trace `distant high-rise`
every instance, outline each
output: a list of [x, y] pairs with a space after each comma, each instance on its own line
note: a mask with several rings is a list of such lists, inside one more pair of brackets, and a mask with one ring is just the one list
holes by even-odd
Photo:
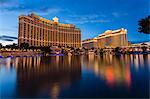
[[87, 39], [82, 41], [82, 47], [90, 48], [94, 47], [95, 48], [102, 48], [109, 47], [113, 48], [118, 47], [128, 46], [128, 42], [126, 36], [127, 30], [122, 28], [117, 30], [111, 31], [113, 30], [108, 30], [96, 37], [91, 39]]
[[43, 18], [32, 13], [33, 14], [27, 15], [29, 16], [23, 15], [19, 16], [19, 21], [18, 38], [18, 45], [20, 46], [21, 43], [28, 43], [30, 47], [31, 46], [35, 46], [37, 47], [44, 46], [57, 46], [70, 47], [79, 48], [81, 45], [81, 32], [79, 28], [77, 28], [72, 24], [63, 24], [58, 22], [58, 18], [56, 17], [53, 18], [53, 21]]

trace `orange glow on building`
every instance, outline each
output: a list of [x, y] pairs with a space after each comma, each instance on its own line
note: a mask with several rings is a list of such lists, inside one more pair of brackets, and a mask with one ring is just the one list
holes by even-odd
[[122, 28], [121, 29], [115, 30], [114, 31], [110, 30], [105, 31], [103, 34], [101, 34], [94, 38], [88, 39], [82, 41], [82, 47], [89, 48], [93, 48], [91, 47], [98, 48], [110, 47], [114, 48], [117, 47], [128, 46], [128, 42], [126, 36], [127, 30]]

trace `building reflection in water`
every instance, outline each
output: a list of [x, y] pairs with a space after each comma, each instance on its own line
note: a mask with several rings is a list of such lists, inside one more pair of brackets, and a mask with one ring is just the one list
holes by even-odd
[[144, 64], [148, 64], [149, 61], [148, 60], [149, 55], [123, 55], [119, 56], [107, 55], [100, 56], [88, 55], [89, 56], [84, 56], [83, 61], [83, 65], [87, 67], [86, 68], [88, 71], [91, 70], [93, 71], [96, 77], [98, 77], [98, 76], [107, 84], [111, 87], [119, 85], [124, 85], [129, 88], [130, 88], [132, 83], [131, 72], [131, 64], [135, 64], [132, 66], [136, 66], [133, 68], [139, 68], [139, 66], [144, 66]]
[[51, 90], [50, 91], [50, 97], [51, 95], [53, 99], [57, 98], [59, 96], [60, 88], [60, 84], [58, 83], [54, 83], [52, 86]]
[[[49, 93], [50, 97], [54, 98], [58, 97], [60, 92], [62, 88], [66, 88], [70, 86], [71, 86], [72, 82], [79, 80], [81, 75], [81, 61], [79, 56], [69, 56], [71, 57], [63, 56], [65, 57], [57, 56], [54, 56], [50, 57], [27, 57], [17, 58], [13, 59], [14, 65], [15, 70], [16, 68], [17, 74], [17, 89], [20, 96], [18, 97], [24, 97], [29, 96], [27, 97], [37, 96], [38, 98], [38, 95], [43, 96], [41, 97], [48, 95]], [[6, 67], [9, 69], [10, 62], [7, 62]], [[36, 95], [34, 94], [37, 93]]]
[[[107, 55], [100, 56], [89, 55], [85, 56], [65, 56], [37, 57], [20, 57], [12, 58], [0, 59], [0, 86], [2, 89], [2, 96], [8, 95], [11, 96], [17, 95], [17, 98], [25, 97], [23, 98], [31, 97], [29, 98], [35, 97], [39, 97], [37, 98], [44, 97], [48, 97], [47, 94], [50, 97], [55, 98], [59, 97], [63, 90], [68, 88], [69, 89], [74, 83], [75, 82], [82, 80], [81, 77], [81, 70], [82, 68], [82, 72], [90, 73], [94, 74], [94, 76], [102, 81], [108, 86], [111, 88], [115, 86], [124, 86], [128, 88], [131, 88], [132, 81], [131, 70], [133, 67], [137, 71], [141, 68], [145, 68], [150, 68], [150, 66], [148, 67], [147, 66], [147, 64], [150, 64], [150, 55], [123, 55], [119, 56]], [[9, 86], [6, 88], [1, 86]], [[8, 92], [7, 88], [9, 88], [9, 95]]]
[[[143, 66], [147, 66], [147, 64], [150, 64], [150, 55], [148, 54], [149, 55], [142, 54], [138, 55], [139, 54], [134, 55], [130, 55], [130, 61], [131, 65], [134, 64], [132, 65], [136, 67], [132, 67], [135, 68], [138, 72], [139, 70], [139, 68], [146, 68]], [[149, 67], [147, 68], [150, 68], [150, 65], [148, 65]]]
[[13, 68], [13, 62], [11, 58], [8, 58], [4, 59], [0, 58], [0, 98], [7, 97], [7, 98], [10, 97], [14, 97], [16, 93], [16, 82], [17, 76], [16, 78], [17, 74], [15, 68]]

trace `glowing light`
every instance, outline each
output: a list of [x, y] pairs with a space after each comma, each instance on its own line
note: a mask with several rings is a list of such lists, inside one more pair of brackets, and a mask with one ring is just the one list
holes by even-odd
[[50, 94], [52, 98], [57, 98], [59, 95], [60, 88], [59, 83], [58, 85], [57, 83], [53, 85], [51, 90]]
[[54, 23], [55, 21], [57, 24], [59, 19], [55, 16], [53, 19]]

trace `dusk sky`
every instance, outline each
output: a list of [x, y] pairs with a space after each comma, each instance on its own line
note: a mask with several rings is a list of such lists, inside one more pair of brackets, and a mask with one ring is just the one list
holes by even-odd
[[94, 37], [102, 33], [107, 30], [113, 30], [121, 28], [124, 28], [128, 30], [127, 33], [127, 37], [128, 41], [149, 41], [150, 35], [141, 33], [138, 33], [138, 21], [139, 19], [147, 17], [150, 13], [149, 7], [150, 3], [149, 0], [0, 0], [0, 43], [7, 44], [13, 43], [17, 43], [17, 39], [15, 39], [8, 41], [7, 39], [3, 39], [3, 35], [7, 36], [18, 37], [18, 16], [22, 14], [26, 15], [32, 12], [42, 17], [52, 20], [53, 17], [56, 16], [59, 18], [59, 22], [64, 23], [69, 23], [74, 24], [81, 29], [82, 36], [82, 40]]

